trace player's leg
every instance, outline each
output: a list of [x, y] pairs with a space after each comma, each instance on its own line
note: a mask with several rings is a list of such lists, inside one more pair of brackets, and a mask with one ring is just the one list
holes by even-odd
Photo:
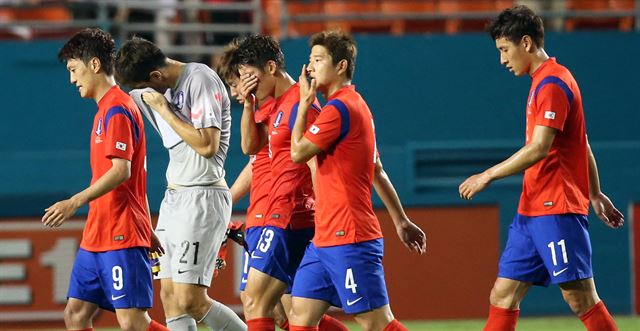
[[273, 330], [275, 324], [273, 312], [281, 297], [284, 293], [287, 287], [286, 283], [268, 274], [251, 267], [249, 271], [247, 284], [245, 288], [245, 300], [243, 303], [245, 317], [250, 330], [261, 330], [270, 328]]
[[116, 314], [119, 325], [122, 330], [127, 331], [169, 331], [168, 328], [153, 320], [149, 316], [145, 309], [131, 308], [125, 309], [116, 309]]
[[67, 330], [92, 330], [92, 320], [99, 306], [107, 309], [111, 309], [110, 304], [107, 300], [100, 281], [100, 272], [96, 267], [97, 253], [86, 251], [80, 248], [77, 253], [75, 258], [70, 277], [70, 281], [67, 295], [68, 299], [64, 312], [64, 319]]
[[64, 311], [64, 319], [67, 330], [92, 330], [92, 320], [97, 310], [99, 306], [93, 303], [73, 298], [69, 298]]
[[221, 244], [224, 239], [231, 216], [231, 199], [228, 189], [210, 188], [195, 188], [180, 190], [176, 196], [176, 204], [177, 222], [172, 226], [171, 241], [176, 244], [175, 253], [172, 258], [173, 296], [180, 309], [197, 321], [205, 324], [215, 330], [246, 330], [246, 325], [231, 309], [210, 298], [207, 293], [207, 289], [211, 284], [215, 268], [215, 263]]
[[593, 276], [591, 262], [592, 250], [588, 230], [588, 221], [586, 215], [567, 214], [542, 216], [531, 221], [530, 228], [541, 256], [544, 260], [552, 283], [559, 284], [564, 298], [574, 312], [581, 318], [588, 330], [616, 330], [615, 323], [598, 296], [592, 276]]
[[284, 293], [279, 301], [273, 311], [273, 315], [275, 323], [278, 326], [283, 330], [289, 330], [289, 323], [287, 313], [290, 311], [292, 298], [290, 294]]
[[515, 330], [519, 314], [519, 305], [530, 287], [534, 284], [547, 286], [550, 281], [543, 260], [540, 256], [527, 226], [528, 217], [517, 214], [514, 219], [509, 229], [508, 240], [499, 262], [498, 276], [491, 291], [489, 315], [484, 330], [488, 331]]
[[158, 221], [155, 232], [162, 245], [165, 250], [165, 254], [159, 258], [160, 266], [160, 271], [155, 278], [160, 280], [160, 294], [167, 326], [170, 330], [179, 331], [177, 330], [194, 331], [197, 329], [197, 325], [196, 320], [179, 307], [177, 300], [174, 295], [173, 280], [173, 274], [177, 272], [177, 265], [174, 265], [174, 259], [180, 247], [180, 238], [176, 238], [173, 228], [180, 226], [180, 206], [179, 192], [175, 190], [170, 189], [166, 191], [161, 204]]
[[294, 295], [292, 299], [292, 305], [289, 316], [290, 325], [288, 330], [294, 331], [319, 330], [319, 323], [322, 317], [331, 305], [327, 301], [308, 298], [300, 297]]

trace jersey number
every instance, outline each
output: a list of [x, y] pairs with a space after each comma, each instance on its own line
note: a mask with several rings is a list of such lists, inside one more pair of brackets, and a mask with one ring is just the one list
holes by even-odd
[[[185, 259], [185, 258], [190, 248], [190, 242], [185, 240], [181, 244], [181, 245], [184, 250], [179, 262], [185, 264], [189, 262]], [[198, 262], [198, 258], [199, 242], [196, 242], [192, 243], [195, 248], [193, 263], [194, 265], [199, 263]]]
[[[564, 264], [568, 264], [568, 260], [565, 243], [564, 239], [557, 242], [557, 245], [561, 247], [563, 260]], [[551, 251], [552, 259], [554, 266], [557, 266], [557, 260], [555, 246], [553, 241], [547, 245], [550, 249]]]
[[352, 268], [348, 268], [346, 271], [345, 284], [345, 288], [349, 290], [350, 289], [355, 295], [356, 291], [357, 285], [355, 282], [353, 274]]
[[123, 282], [123, 274], [122, 269], [121, 267], [116, 265], [112, 269], [113, 288], [116, 290], [122, 290], [124, 285]]
[[258, 246], [259, 250], [265, 253], [267, 252], [274, 237], [274, 233], [273, 230], [265, 228], [262, 232], [261, 235], [260, 241]]

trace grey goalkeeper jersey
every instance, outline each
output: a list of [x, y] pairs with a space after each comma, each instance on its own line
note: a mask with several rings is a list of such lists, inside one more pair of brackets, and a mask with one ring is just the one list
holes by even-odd
[[166, 91], [165, 96], [169, 102], [171, 108], [178, 117], [184, 121], [191, 124], [197, 129], [214, 127], [220, 129], [220, 145], [217, 153], [209, 159], [203, 157], [187, 144], [182, 139], [162, 118], [159, 114], [142, 101], [141, 94], [152, 89], [139, 89], [131, 91], [130, 94], [145, 116], [160, 135], [164, 146], [169, 150], [169, 163], [166, 173], [167, 183], [184, 186], [205, 186], [217, 183], [225, 176], [224, 166], [229, 144], [231, 120], [229, 98], [225, 87], [216, 73], [206, 65], [197, 63], [187, 63], [175, 87]]

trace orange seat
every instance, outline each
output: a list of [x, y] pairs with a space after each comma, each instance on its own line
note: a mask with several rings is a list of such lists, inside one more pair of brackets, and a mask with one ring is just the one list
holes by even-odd
[[[618, 29], [624, 31], [630, 31], [634, 25], [634, 16], [622, 16], [620, 17], [609, 17], [597, 18], [583, 17], [569, 18], [565, 20], [565, 28], [568, 32], [577, 29]], [[599, 12], [611, 10], [635, 10], [635, 0], [592, 0], [588, 1], [572, 0], [566, 0], [566, 8], [570, 10]]]
[[[354, 14], [373, 13], [378, 14], [380, 11], [380, 0], [353, 0], [349, 1], [335, 0], [324, 0], [324, 12], [328, 15], [341, 15]], [[325, 26], [329, 29], [340, 29], [346, 32], [389, 32], [391, 28], [391, 23], [387, 21], [377, 20], [356, 19], [344, 20], [336, 20], [328, 19]]]
[[[434, 1], [417, 1], [395, 0], [381, 0], [380, 7], [382, 13], [393, 15], [395, 14], [408, 13], [431, 13], [436, 11], [436, 5]], [[408, 19], [393, 19], [391, 22], [391, 32], [396, 35], [400, 35], [406, 32], [417, 32], [444, 31], [444, 20], [430, 20]]]
[[[514, 1], [510, 0], [475, 0], [471, 1], [463, 0], [442, 0], [438, 2], [438, 10], [444, 13], [477, 12], [486, 12], [490, 16], [504, 9], [514, 5]], [[483, 31], [490, 18], [477, 19], [457, 18], [452, 18], [447, 20], [445, 28], [446, 32], [451, 34], [459, 32], [478, 31]]]
[[[286, 6], [287, 12], [290, 17], [294, 17], [300, 14], [323, 14], [323, 3], [320, 1], [299, 0], [297, 1], [286, 1]], [[324, 22], [320, 21], [300, 22], [296, 22], [290, 21], [288, 25], [288, 34], [295, 37], [298, 36], [310, 35], [322, 31], [324, 28]]]

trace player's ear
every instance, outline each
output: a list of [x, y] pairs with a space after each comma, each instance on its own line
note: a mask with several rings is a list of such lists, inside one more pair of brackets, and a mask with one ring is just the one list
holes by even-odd
[[337, 74], [340, 75], [346, 72], [346, 71], [348, 67], [348, 61], [345, 59], [343, 59], [339, 61], [336, 67], [337, 71]]
[[92, 57], [89, 62], [89, 66], [94, 73], [98, 73], [99, 72], [101, 68], [101, 64], [100, 60], [96, 57]]
[[162, 73], [158, 70], [154, 70], [149, 73], [149, 81], [154, 82], [152, 81], [158, 82], [162, 81]]
[[529, 35], [525, 35], [524, 37], [523, 35], [521, 42], [526, 52], [532, 52], [533, 44], [533, 42], [530, 36]]
[[271, 60], [269, 60], [268, 62], [267, 60], [266, 68], [268, 72], [272, 75], [274, 75], [278, 69], [276, 64], [275, 61]]

